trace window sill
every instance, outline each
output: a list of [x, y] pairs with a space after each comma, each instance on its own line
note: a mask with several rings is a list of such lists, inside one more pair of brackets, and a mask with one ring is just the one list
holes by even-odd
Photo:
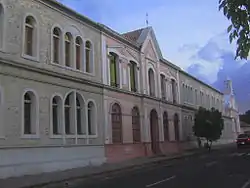
[[31, 55], [22, 54], [22, 57], [25, 59], [37, 62], [39, 62], [38, 57], [30, 56]]
[[82, 70], [81, 70], [71, 67], [70, 67], [56, 63], [51, 61], [51, 65], [59, 67], [63, 69], [69, 70], [75, 72], [88, 75], [89, 76], [95, 77], [94, 76], [96, 75], [93, 73], [86, 72]]
[[50, 138], [53, 139], [59, 139], [63, 138], [63, 135], [51, 135]]
[[32, 135], [24, 134], [26, 135], [22, 135], [21, 138], [24, 139], [40, 139], [39, 135], [35, 134], [36, 135], [32, 134], [34, 135], [30, 134]]
[[97, 133], [96, 135], [88, 135], [88, 138], [97, 138], [98, 137]]

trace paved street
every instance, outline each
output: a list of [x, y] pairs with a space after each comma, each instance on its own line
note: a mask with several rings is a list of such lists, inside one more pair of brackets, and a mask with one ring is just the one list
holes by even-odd
[[127, 172], [118, 173], [114, 175], [104, 176], [87, 180], [82, 185], [75, 188], [127, 188], [200, 188], [250, 188], [250, 149], [244, 149], [238, 150], [233, 148], [221, 151], [214, 151], [209, 154], [203, 154], [170, 161], [165, 161], [157, 165], [151, 166]]

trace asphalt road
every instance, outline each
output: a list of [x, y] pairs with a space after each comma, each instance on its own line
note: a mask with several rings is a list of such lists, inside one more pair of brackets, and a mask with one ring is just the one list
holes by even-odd
[[138, 169], [119, 173], [120, 174], [115, 174], [86, 180], [83, 184], [74, 188], [250, 188], [250, 149], [242, 149], [238, 150], [235, 148], [231, 148], [226, 150], [212, 152], [209, 154], [202, 154], [175, 160], [168, 161], [155, 165], [153, 165]]

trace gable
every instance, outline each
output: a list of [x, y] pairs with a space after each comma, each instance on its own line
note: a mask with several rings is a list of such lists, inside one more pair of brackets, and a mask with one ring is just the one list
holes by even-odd
[[149, 58], [153, 58], [154, 60], [158, 60], [162, 58], [161, 49], [160, 51], [159, 45], [156, 39], [156, 37], [152, 28], [147, 32], [147, 34], [142, 45], [141, 49], [142, 53], [143, 51], [147, 57], [147, 52]]
[[145, 51], [144, 52], [146, 57], [153, 60], [157, 61], [158, 59], [158, 58], [153, 45], [152, 42], [152, 40], [149, 40], [147, 46], [145, 47]]

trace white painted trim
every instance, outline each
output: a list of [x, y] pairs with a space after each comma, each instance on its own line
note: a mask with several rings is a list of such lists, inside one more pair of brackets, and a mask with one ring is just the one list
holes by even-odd
[[[39, 23], [37, 18], [34, 14], [30, 13], [25, 13], [24, 18], [23, 16], [22, 29], [22, 43], [21, 56], [26, 59], [39, 62], [40, 54], [39, 55], [40, 47], [39, 49], [40, 43], [40, 31]], [[35, 41], [32, 41], [35, 43], [33, 47], [35, 51], [35, 56], [30, 56], [26, 54], [25, 53], [25, 28], [26, 24], [25, 23], [26, 19], [28, 16], [32, 16], [35, 21], [35, 30], [34, 28]]]
[[[29, 88], [25, 88], [23, 92], [21, 97], [22, 97], [20, 101], [21, 101], [21, 138], [26, 138], [31, 139], [36, 138], [40, 138], [40, 134], [39, 121], [39, 96], [35, 90]], [[35, 125], [31, 125], [31, 126], [35, 126], [36, 133], [34, 134], [30, 134], [28, 135], [24, 134], [24, 96], [27, 92], [31, 92], [35, 98], [35, 103], [37, 104], [33, 104], [31, 105], [35, 105], [36, 113], [35, 115]], [[33, 123], [34, 123], [34, 122], [30, 122]]]
[[50, 121], [50, 138], [55, 138], [55, 139], [64, 137], [63, 136], [63, 131], [64, 130], [60, 130], [60, 131], [62, 134], [56, 135], [53, 134], [53, 98], [55, 97], [59, 97], [61, 101], [61, 104], [58, 105], [61, 105], [61, 117], [62, 115], [60, 122], [58, 122], [62, 125], [58, 126], [62, 128], [60, 129], [63, 129], [63, 124], [64, 118], [62, 110], [63, 111], [64, 111], [64, 107], [63, 103], [64, 105], [63, 97], [62, 95], [58, 93], [55, 93], [51, 96], [50, 101], [50, 119], [49, 117]]

